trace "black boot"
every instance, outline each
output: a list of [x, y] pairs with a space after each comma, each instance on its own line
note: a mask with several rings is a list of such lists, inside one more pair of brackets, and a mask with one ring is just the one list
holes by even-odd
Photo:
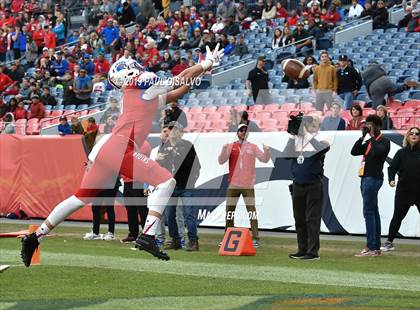
[[189, 239], [189, 243], [188, 246], [186, 250], [187, 251], [191, 252], [192, 251], [199, 251], [199, 244], [198, 239], [191, 239], [190, 241]]
[[154, 236], [144, 235], [146, 234], [141, 234], [137, 240], [136, 241], [136, 248], [143, 250], [149, 253], [158, 258], [166, 261], [170, 259], [170, 258], [165, 252], [161, 251], [158, 245], [157, 244]]

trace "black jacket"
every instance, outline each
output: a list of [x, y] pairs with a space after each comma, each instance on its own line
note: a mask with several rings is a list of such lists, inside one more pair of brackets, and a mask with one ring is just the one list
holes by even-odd
[[201, 166], [194, 147], [191, 142], [183, 139], [180, 139], [174, 146], [169, 141], [159, 147], [158, 154], [164, 154], [164, 159], [157, 161], [161, 166], [169, 170], [173, 174], [176, 181], [176, 187], [179, 189], [194, 188], [196, 180], [198, 179], [200, 172]]
[[366, 87], [369, 90], [370, 85], [376, 80], [381, 77], [387, 75], [385, 70], [378, 64], [369, 64], [367, 68], [362, 72], [362, 77]]
[[352, 92], [360, 89], [362, 85], [362, 80], [358, 72], [353, 68], [349, 66], [348, 66], [343, 69], [339, 68], [337, 71], [338, 87], [337, 93], [339, 94], [347, 92]]
[[304, 156], [304, 161], [301, 165], [297, 163], [297, 157], [301, 155], [300, 153], [295, 150], [295, 139], [289, 139], [287, 144], [282, 154], [288, 159], [292, 159], [291, 170], [294, 182], [301, 185], [308, 184], [313, 184], [321, 181], [324, 173], [324, 164], [325, 154], [330, 150], [330, 146], [313, 138], [309, 142], [313, 147], [316, 151], [306, 151], [301, 154]]
[[177, 108], [172, 108], [165, 111], [166, 114], [164, 120], [164, 124], [166, 125], [173, 121], [179, 122], [185, 129], [188, 125], [188, 123], [186, 115], [179, 107], [175, 107]]
[[372, 177], [376, 178], [383, 179], [383, 166], [388, 154], [390, 150], [390, 140], [382, 136], [378, 140], [371, 138], [364, 143], [362, 138], [358, 139], [354, 145], [351, 151], [351, 155], [355, 156], [364, 155], [366, 153], [369, 143], [371, 143], [371, 149], [365, 158], [365, 162], [364, 173], [363, 177]]
[[413, 148], [407, 146], [397, 151], [388, 169], [388, 178], [389, 182], [394, 181], [397, 173], [398, 175], [398, 179], [397, 190], [408, 191], [417, 195], [419, 194], [420, 180], [420, 148], [418, 144], [417, 147]]

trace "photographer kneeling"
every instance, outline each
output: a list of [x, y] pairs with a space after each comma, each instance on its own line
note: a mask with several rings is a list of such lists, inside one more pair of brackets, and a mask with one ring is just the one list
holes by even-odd
[[304, 116], [300, 114], [297, 116], [292, 116], [288, 126], [288, 131], [291, 135], [284, 150], [285, 157], [292, 160], [291, 169], [294, 184], [289, 185], [293, 202], [293, 210], [295, 221], [295, 227], [297, 235], [298, 249], [297, 253], [291, 254], [288, 256], [293, 259], [298, 259], [307, 261], [320, 259], [319, 254], [320, 242], [319, 238], [321, 221], [321, 215], [323, 203], [323, 187], [322, 183], [323, 175], [323, 166], [325, 155], [330, 149], [329, 143], [324, 141], [319, 141], [317, 137], [319, 130], [319, 121], [318, 117]]

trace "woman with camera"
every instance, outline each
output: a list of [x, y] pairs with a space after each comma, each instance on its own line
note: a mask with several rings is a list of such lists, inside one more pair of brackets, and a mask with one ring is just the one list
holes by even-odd
[[[356, 156], [363, 155], [359, 170], [359, 176], [361, 179], [361, 192], [363, 203], [363, 214], [365, 219], [367, 243], [365, 248], [355, 255], [359, 257], [368, 256], [379, 256], [381, 253], [380, 249], [381, 241], [381, 223], [378, 205], [378, 193], [383, 183], [383, 169], [384, 163], [390, 150], [390, 140], [384, 137], [381, 132], [382, 122], [381, 118], [376, 115], [369, 115], [366, 119], [365, 125], [362, 128], [362, 137], [357, 140], [351, 151], [351, 155]], [[371, 138], [365, 139], [366, 136]]]
[[395, 176], [398, 174], [398, 181], [394, 203], [394, 212], [389, 229], [388, 238], [381, 250], [386, 252], [395, 250], [393, 243], [393, 241], [397, 234], [401, 225], [402, 221], [406, 216], [411, 206], [416, 205], [420, 213], [420, 194], [419, 190], [420, 178], [420, 131], [419, 127], [412, 127], [406, 132], [403, 142], [403, 148], [396, 153], [388, 169], [388, 176], [389, 184], [392, 188], [396, 186]]

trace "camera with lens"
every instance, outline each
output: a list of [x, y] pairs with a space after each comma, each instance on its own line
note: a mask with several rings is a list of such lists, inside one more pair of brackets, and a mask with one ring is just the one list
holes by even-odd
[[299, 134], [299, 130], [303, 120], [304, 115], [301, 111], [299, 114], [295, 115], [291, 115], [289, 120], [288, 123], [287, 132], [294, 135], [298, 135]]

